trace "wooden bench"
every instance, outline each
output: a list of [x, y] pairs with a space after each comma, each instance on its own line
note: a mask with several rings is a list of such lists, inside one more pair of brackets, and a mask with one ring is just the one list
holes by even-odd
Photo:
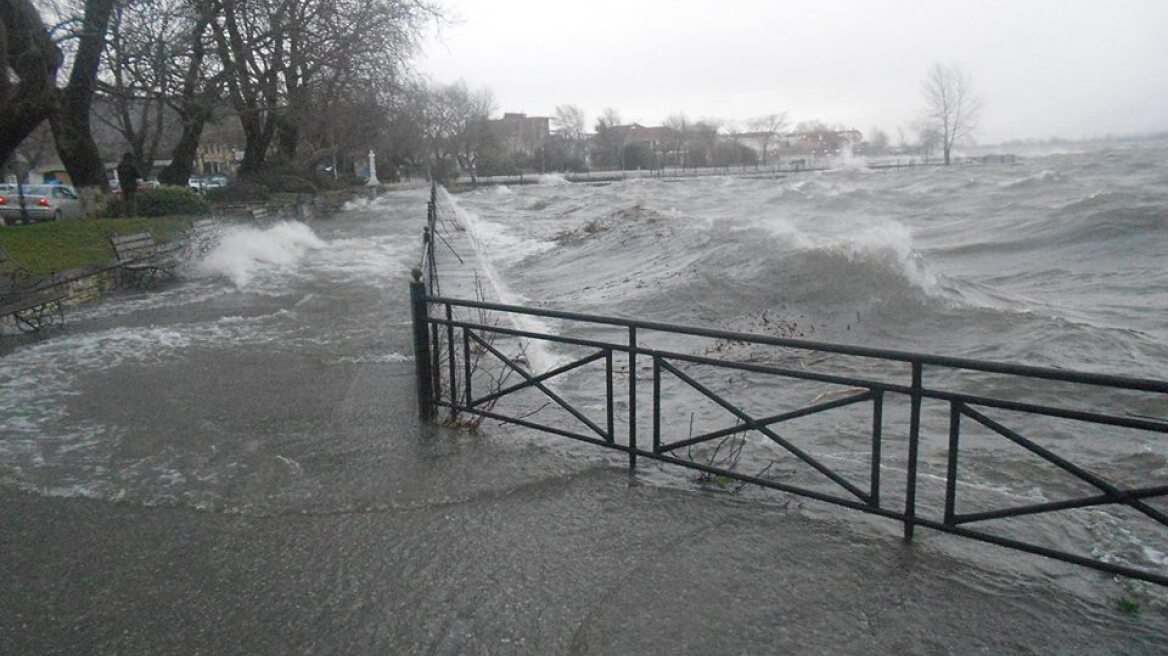
[[57, 283], [53, 276], [39, 278], [23, 267], [10, 267], [6, 250], [0, 247], [0, 317], [12, 316], [17, 327], [24, 332], [33, 332], [55, 323], [63, 323], [64, 319], [62, 301], [67, 297], [67, 291], [63, 285]]
[[145, 284], [161, 277], [173, 277], [175, 268], [182, 262], [181, 253], [182, 243], [160, 245], [156, 243], [151, 233], [147, 231], [128, 235], [111, 235], [110, 241], [122, 271], [139, 285]]

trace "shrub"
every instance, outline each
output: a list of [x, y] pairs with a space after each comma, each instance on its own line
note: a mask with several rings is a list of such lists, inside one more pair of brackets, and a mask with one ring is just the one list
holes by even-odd
[[457, 163], [449, 159], [441, 159], [434, 163], [431, 172], [432, 178], [440, 183], [453, 182], [459, 178], [460, 172]]
[[314, 194], [317, 190], [316, 185], [309, 179], [301, 175], [278, 170], [271, 170], [247, 174], [238, 182], [243, 182], [261, 185], [267, 188], [268, 192], [279, 193], [301, 193]]
[[262, 202], [266, 200], [269, 194], [269, 189], [264, 185], [254, 182], [249, 179], [240, 179], [231, 182], [228, 186], [206, 191], [205, 196], [208, 201], [216, 203], [241, 203]]
[[[165, 186], [157, 188], [140, 190], [136, 195], [136, 207], [132, 209], [135, 215], [145, 217], [196, 215], [211, 214], [210, 205], [206, 199], [193, 190], [186, 187], [172, 186]], [[126, 201], [121, 198], [116, 198], [109, 203], [106, 211], [109, 216], [125, 216], [127, 212]]]

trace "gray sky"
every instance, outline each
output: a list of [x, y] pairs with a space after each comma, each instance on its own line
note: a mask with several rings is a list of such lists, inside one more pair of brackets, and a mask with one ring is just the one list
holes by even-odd
[[987, 143], [1016, 138], [1085, 137], [1168, 129], [1168, 0], [817, 0], [798, 2], [750, 0], [439, 0], [459, 20], [426, 43], [418, 68], [439, 83], [465, 80], [472, 88], [489, 87], [500, 110], [550, 116], [557, 104], [574, 103], [585, 109], [590, 128], [603, 107], [615, 107], [624, 120], [657, 125], [668, 115], [682, 110], [691, 118], [714, 117], [740, 120], [775, 111], [787, 110], [793, 122], [818, 118], [866, 131], [874, 125], [886, 129], [895, 141], [897, 126], [907, 126], [920, 109], [920, 83], [932, 61], [958, 64], [971, 75], [986, 101], [978, 141]]

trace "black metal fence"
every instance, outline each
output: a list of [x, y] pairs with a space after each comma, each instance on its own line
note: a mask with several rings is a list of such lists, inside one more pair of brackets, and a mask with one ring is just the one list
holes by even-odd
[[[1019, 536], [981, 528], [986, 522], [1104, 506], [1124, 508], [1159, 532], [1168, 526], [1168, 512], [1154, 505], [1168, 495], [1168, 472], [1124, 484], [1069, 455], [1022, 434], [1035, 417], [1068, 422], [1120, 451], [1125, 448], [1107, 430], [1131, 431], [1158, 441], [1168, 430], [1168, 422], [1154, 409], [1168, 408], [1168, 381], [1107, 375], [863, 347], [445, 297], [433, 292], [436, 197], [432, 194], [424, 257], [411, 287], [420, 411], [431, 419], [443, 407], [451, 418], [475, 416], [521, 426], [626, 453], [631, 470], [641, 457], [692, 469], [713, 477], [761, 486], [901, 521], [905, 540], [923, 527], [1167, 586], [1166, 573], [1056, 548]], [[1072, 480], [1079, 491], [1066, 498], [958, 513], [958, 492], [962, 477], [963, 438], [972, 426], [989, 437], [1018, 446], [1047, 469]], [[866, 409], [866, 480], [814, 455], [778, 429], [781, 424], [850, 407]], [[741, 471], [724, 463], [687, 457], [688, 449], [748, 433], [754, 434], [817, 473], [830, 489]], [[752, 410], [698, 379], [696, 369], [771, 380], [834, 385], [842, 393], [780, 412]], [[730, 357], [718, 352], [692, 353], [660, 345], [692, 338], [793, 351], [823, 357], [844, 357], [863, 363], [839, 371]], [[693, 435], [668, 428], [662, 417], [665, 380], [675, 388], [686, 388], [735, 418], [735, 424]], [[943, 470], [934, 466], [929, 479], [943, 481], [942, 503], [924, 513], [918, 510], [923, 410], [927, 404], [947, 427]], [[603, 365], [604, 418], [594, 417], [555, 389], [553, 378]], [[532, 371], [525, 360], [500, 348], [499, 339], [551, 345], [573, 356], [544, 371]], [[507, 412], [498, 401], [533, 389], [568, 422], [542, 422], [533, 413]], [[1015, 392], [980, 393], [979, 388], [995, 389], [986, 376], [1012, 379], [1010, 390], [1054, 388], [1034, 402]], [[524, 317], [556, 320], [562, 328], [554, 332], [534, 329], [518, 321], [505, 325], [496, 319]], [[1086, 411], [1087, 390], [1100, 390], [1120, 408]], [[902, 480], [891, 480], [881, 472], [893, 448], [904, 467]], [[904, 409], [908, 421], [890, 422], [885, 409], [891, 400]], [[507, 375], [482, 376], [475, 370], [483, 357]], [[1016, 420], [1011, 427], [1001, 414]], [[968, 375], [981, 377], [969, 385]]]

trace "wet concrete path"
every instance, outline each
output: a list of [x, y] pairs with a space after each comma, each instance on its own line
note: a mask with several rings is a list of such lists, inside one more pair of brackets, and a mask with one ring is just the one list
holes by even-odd
[[415, 419], [404, 286], [422, 222], [423, 192], [404, 192], [311, 226], [322, 243], [291, 256], [256, 255], [279, 239], [268, 233], [249, 234], [251, 252], [152, 294], [128, 294], [77, 314], [66, 332], [35, 342], [10, 341], [0, 353], [0, 386], [6, 397], [0, 441], [0, 654], [315, 653], [342, 654], [1159, 653], [1168, 639], [1168, 618], [1156, 607], [1131, 617], [1116, 611], [1113, 598], [1082, 596], [1027, 572], [1043, 566], [1038, 559], [1004, 553], [1011, 564], [990, 571], [939, 553], [925, 538], [907, 547], [891, 522], [862, 522], [842, 509], [835, 520], [810, 519], [797, 510], [628, 476], [621, 457], [491, 426], [479, 436], [424, 426]]

